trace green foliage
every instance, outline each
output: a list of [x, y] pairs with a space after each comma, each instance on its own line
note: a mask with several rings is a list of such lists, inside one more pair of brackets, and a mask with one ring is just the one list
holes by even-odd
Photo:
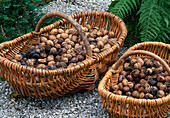
[[138, 3], [139, 5], [139, 0], [116, 0], [114, 1], [113, 1], [109, 7], [108, 11], [111, 12], [112, 12], [116, 15], [117, 15], [121, 18], [123, 18], [127, 16], [131, 15], [131, 11], [135, 11], [133, 10], [137, 9]]
[[[32, 31], [34, 30], [37, 23], [40, 18], [45, 14], [39, 10], [43, 6], [39, 6], [42, 4], [35, 4], [40, 2], [43, 0], [0, 0], [0, 28], [1, 26], [0, 35], [0, 43], [4, 41], [11, 40], [17, 37]], [[57, 20], [58, 20], [58, 18], [54, 18], [47, 21], [51, 23], [52, 23]]]
[[114, 0], [109, 7], [108, 11], [113, 13], [121, 18], [125, 23], [127, 27], [128, 33], [125, 44], [129, 44], [130, 47], [136, 43], [143, 41], [159, 41], [167, 43], [170, 43], [170, 37], [169, 39], [170, 33], [170, 29], [169, 24], [170, 18], [169, 13], [170, 15], [170, 9], [167, 7], [170, 5], [170, 1], [162, 0]]
[[4, 80], [0, 75], [0, 81], [4, 81]]
[[125, 21], [128, 32], [127, 39], [126, 37], [125, 44], [127, 46], [133, 46], [133, 44], [135, 44], [141, 41], [140, 40], [139, 34], [140, 32], [138, 26], [138, 18], [134, 18], [136, 17], [140, 17], [138, 16], [134, 13], [133, 14], [133, 15], [128, 17], [125, 19], [123, 20]]
[[[0, 43], [6, 41], [11, 40], [34, 30], [36, 25], [38, 21], [42, 16], [46, 14], [47, 13], [41, 13], [42, 11], [40, 10], [43, 4], [42, 5], [42, 0], [0, 0]], [[48, 20], [44, 23], [44, 27], [45, 26], [54, 22], [60, 19], [59, 17], [55, 17]], [[49, 2], [51, 0], [45, 0], [45, 2]], [[0, 79], [0, 80], [4, 80], [1, 76]]]

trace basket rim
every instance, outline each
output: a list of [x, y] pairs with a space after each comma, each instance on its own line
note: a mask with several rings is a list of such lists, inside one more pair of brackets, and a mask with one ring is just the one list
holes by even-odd
[[[112, 70], [113, 72], [112, 68], [113, 68], [115, 64], [113, 64], [111, 68], [108, 71], [102, 79], [99, 84], [98, 89], [100, 96], [104, 98], [108, 98], [108, 97], [112, 99], [114, 99], [120, 102], [126, 100], [127, 102], [128, 103], [133, 102], [134, 105], [140, 105], [138, 104], [145, 105], [147, 102], [147, 104], [152, 105], [156, 103], [156, 105], [160, 105], [164, 102], [166, 102], [170, 101], [170, 94], [168, 94], [168, 95], [161, 98], [151, 99], [145, 99], [129, 97], [125, 95], [117, 95], [107, 90], [105, 86], [110, 76], [111, 74], [112, 76]], [[149, 45], [161, 45], [169, 48], [167, 49], [170, 49], [170, 44], [166, 44], [161, 42], [141, 42], [143, 43], [138, 43], [133, 46], [126, 51], [125, 54], [128, 50], [129, 51], [133, 50], [140, 46]]]
[[138, 43], [129, 48], [129, 49], [125, 52], [130, 51], [136, 48], [142, 47], [146, 45], [152, 45], [159, 46], [168, 47], [166, 48], [170, 49], [170, 44], [168, 44], [161, 42], [151, 41], [147, 41], [149, 42], [144, 42]]
[[[18, 64], [13, 62], [8, 59], [3, 57], [0, 55], [1, 64], [3, 65], [3, 63], [6, 65], [11, 65], [16, 67], [20, 70], [24, 69], [28, 71], [36, 71], [37, 74], [46, 73], [52, 73], [56, 75], [57, 74], [64, 74], [73, 73], [79, 70], [90, 66], [93, 64], [98, 62], [108, 55], [115, 51], [116, 49], [120, 49], [121, 45], [122, 46], [127, 35], [127, 29], [125, 24], [119, 17], [112, 13], [101, 11], [91, 11], [87, 12], [79, 12], [71, 15], [71, 16], [74, 20], [75, 18], [85, 16], [89, 14], [93, 15], [96, 14], [96, 15], [103, 14], [108, 17], [115, 17], [118, 23], [119, 21], [120, 23], [120, 24], [122, 32], [119, 39], [118, 38], [117, 45], [113, 45], [111, 48], [107, 49], [100, 53], [96, 55], [96, 58], [87, 58], [80, 63], [82, 64], [78, 64], [74, 67], [62, 69], [48, 70], [43, 69], [39, 69], [32, 67], [21, 65]], [[6, 45], [7, 47], [13, 45], [13, 43], [16, 43], [27, 38], [32, 38], [33, 35], [32, 32], [28, 32], [30, 33], [25, 34], [10, 41], [4, 42], [0, 44], [0, 50], [2, 50]], [[56, 26], [65, 21], [67, 21], [64, 19], [60, 19], [62, 20], [56, 21], [56, 22], [42, 28], [41, 27], [40, 33], [42, 33], [52, 29]]]

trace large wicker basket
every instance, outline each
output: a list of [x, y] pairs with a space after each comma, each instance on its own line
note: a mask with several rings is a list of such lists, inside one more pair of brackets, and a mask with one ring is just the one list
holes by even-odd
[[107, 86], [111, 84], [113, 81], [113, 83], [117, 83], [118, 81], [119, 73], [123, 68], [123, 63], [125, 58], [129, 56], [133, 57], [138, 56], [144, 57], [153, 58], [161, 62], [162, 66], [163, 65], [170, 75], [170, 69], [167, 63], [169, 63], [170, 61], [170, 54], [169, 56], [170, 45], [168, 44], [161, 43], [157, 42], [143, 42], [145, 43], [140, 43], [135, 45], [128, 50], [109, 70], [105, 75], [98, 87], [99, 94], [101, 95], [101, 99], [104, 107], [109, 115], [112, 117], [120, 117], [124, 118], [129, 117], [137, 117], [135, 118], [142, 117], [150, 117], [154, 118], [158, 117], [161, 118], [166, 116], [169, 111], [170, 113], [170, 94], [165, 97], [156, 99], [139, 99], [126, 96], [122, 95], [116, 95], [111, 92], [107, 91]]
[[[109, 64], [114, 62], [117, 58], [119, 49], [123, 46], [124, 41], [127, 34], [126, 26], [122, 20], [113, 14], [105, 12], [94, 11], [92, 12], [84, 12], [71, 15], [71, 17], [59, 12], [53, 12], [46, 15], [39, 21], [35, 31], [29, 33], [15, 39], [11, 41], [5, 42], [0, 44], [0, 74], [3, 78], [9, 82], [13, 89], [21, 93], [26, 96], [54, 97], [58, 96], [62, 96], [68, 94], [72, 94], [82, 89], [92, 89], [96, 80], [98, 79], [98, 72], [102, 73], [106, 72]], [[64, 69], [48, 70], [38, 69], [17, 64], [10, 61], [17, 54], [22, 52], [26, 52], [30, 47], [36, 43], [38, 43], [39, 37], [41, 34], [49, 31], [54, 28], [63, 28], [64, 30], [74, 27], [78, 30], [79, 34], [85, 45], [87, 54], [89, 58], [83, 61], [79, 64], [74, 67], [68, 69]], [[92, 57], [92, 53], [89, 51], [88, 42], [85, 36], [81, 31], [79, 24], [85, 26], [83, 25], [89, 24], [93, 27], [97, 27], [107, 29], [114, 32], [118, 40], [116, 44], [111, 47], [111, 48], [104, 51], [99, 54]], [[59, 16], [65, 18], [58, 21], [48, 26], [41, 28], [41, 26], [45, 20], [54, 16]], [[105, 67], [105, 69], [101, 68]]]

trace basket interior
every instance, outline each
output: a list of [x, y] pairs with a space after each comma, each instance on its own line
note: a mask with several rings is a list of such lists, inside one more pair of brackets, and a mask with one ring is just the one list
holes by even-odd
[[[112, 84], [117, 84], [118, 83], [119, 71], [120, 73], [123, 69], [123, 65], [125, 61], [122, 61], [122, 62], [119, 67], [117, 71], [111, 70], [110, 70], [112, 73], [110, 77], [110, 79], [109, 77], [106, 83], [106, 89], [108, 89], [108, 87]], [[134, 55], [128, 56], [132, 59], [133, 59], [137, 57], [141, 57], [143, 59], [148, 58], [149, 59], [156, 60], [154, 58], [147, 55], [137, 54], [139, 55]], [[168, 60], [166, 60], [166, 61], [168, 65]], [[164, 68], [163, 68], [164, 70], [166, 69]]]

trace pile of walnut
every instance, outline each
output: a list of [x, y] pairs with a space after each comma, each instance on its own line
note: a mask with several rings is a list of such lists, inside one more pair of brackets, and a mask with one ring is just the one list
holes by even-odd
[[110, 86], [109, 88], [112, 93], [119, 95], [125, 95], [130, 97], [139, 98], [153, 99], [157, 98], [161, 98], [168, 95], [170, 91], [170, 77], [163, 67], [160, 63], [160, 62], [152, 60], [153, 59], [146, 58], [143, 60], [142, 58], [138, 57], [132, 59], [129, 57], [128, 57], [123, 65], [123, 71], [120, 71], [118, 81], [118, 83]]
[[[41, 38], [40, 45], [34, 46], [31, 47], [28, 52], [24, 52], [14, 56], [16, 57], [12, 61], [22, 65], [33, 67], [40, 69], [48, 69], [52, 70], [60, 68], [69, 68], [74, 66], [85, 59], [86, 57], [86, 53], [83, 42], [80, 38], [76, 29], [74, 28], [73, 28], [65, 30], [61, 29], [53, 29], [49, 32], [42, 34]], [[82, 32], [84, 32], [88, 39], [93, 53], [99, 53], [104, 50], [109, 48], [117, 42], [117, 38], [114, 38], [114, 32], [110, 31], [109, 33], [107, 30], [97, 28], [97, 27], [93, 28], [89, 25], [84, 26], [86, 27], [82, 27]]]

